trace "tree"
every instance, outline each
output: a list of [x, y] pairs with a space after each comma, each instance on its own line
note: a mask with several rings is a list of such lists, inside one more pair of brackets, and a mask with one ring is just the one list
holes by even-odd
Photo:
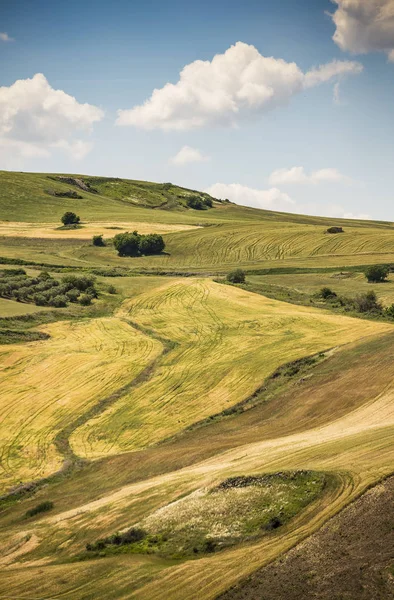
[[78, 216], [73, 212], [67, 211], [69, 212], [64, 213], [64, 214], [61, 219], [62, 222], [65, 226], [70, 225], [76, 225], [80, 223], [80, 217]]
[[325, 300], [332, 299], [337, 297], [337, 294], [328, 287], [324, 287], [320, 289], [319, 296]]
[[187, 206], [195, 210], [205, 210], [208, 208], [207, 207], [203, 200], [198, 196], [190, 196], [187, 200]]
[[332, 226], [327, 229], [326, 232], [327, 233], [331, 234], [344, 233], [344, 231], [342, 227], [336, 226]]
[[375, 292], [372, 290], [364, 294], [360, 294], [355, 297], [354, 302], [357, 310], [362, 313], [369, 312], [373, 312], [378, 313], [382, 312], [382, 305], [378, 300]]
[[374, 265], [367, 268], [365, 272], [365, 275], [368, 281], [368, 282], [379, 283], [383, 282], [387, 279], [389, 272], [389, 267], [382, 265]]
[[92, 239], [92, 242], [94, 246], [100, 246], [102, 247], [106, 245], [104, 240], [103, 239], [103, 235], [94, 235]]
[[246, 282], [245, 281], [245, 272], [241, 269], [237, 269], [227, 274], [226, 280], [230, 282], [237, 284]]
[[135, 232], [131, 233], [127, 232], [125, 233], [117, 234], [114, 238], [114, 245], [117, 251], [119, 256], [138, 256], [139, 250], [140, 236]]
[[164, 250], [165, 246], [164, 240], [161, 235], [157, 234], [149, 234], [140, 236], [139, 249], [140, 253], [144, 255], [159, 254]]

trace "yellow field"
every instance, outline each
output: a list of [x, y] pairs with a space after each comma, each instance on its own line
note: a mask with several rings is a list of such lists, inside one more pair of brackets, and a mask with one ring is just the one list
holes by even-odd
[[197, 226], [182, 224], [170, 224], [135, 222], [116, 222], [111, 221], [105, 222], [83, 222], [80, 228], [72, 229], [61, 229], [60, 226], [53, 223], [34, 223], [20, 222], [0, 221], [0, 236], [12, 237], [68, 239], [67, 238], [86, 240], [91, 239], [93, 235], [103, 235], [106, 239], [124, 231], [132, 231], [137, 230], [140, 234], [155, 233], [163, 234], [170, 232], [181, 231], [199, 228]]
[[118, 314], [175, 342], [177, 346], [163, 358], [150, 380], [120, 399], [106, 411], [77, 430], [71, 437], [71, 445], [77, 455], [92, 458], [151, 445], [197, 421], [226, 409], [249, 396], [281, 364], [391, 328], [389, 325], [357, 320], [275, 301], [236, 288], [215, 283], [209, 280], [183, 278], [163, 285], [124, 303]]
[[73, 322], [61, 322], [40, 328], [51, 336], [50, 340], [0, 347], [0, 386], [2, 391], [0, 401], [0, 483], [2, 490], [16, 483], [47, 475], [57, 470], [62, 465], [62, 457], [57, 454], [53, 441], [57, 433], [79, 415], [135, 377], [161, 350], [161, 344], [144, 335], [119, 319], [112, 318]]

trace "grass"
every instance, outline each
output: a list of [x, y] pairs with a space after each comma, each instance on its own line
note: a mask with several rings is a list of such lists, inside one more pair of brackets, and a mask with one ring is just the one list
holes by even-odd
[[86, 458], [94, 458], [143, 447], [159, 441], [208, 416], [229, 408], [248, 397], [263, 383], [264, 379], [282, 364], [324, 350], [332, 345], [334, 336], [336, 345], [347, 343], [365, 335], [391, 328], [387, 325], [356, 320], [269, 300], [234, 287], [221, 285], [208, 280], [184, 278], [176, 281], [164, 281], [159, 287], [123, 304], [117, 315], [175, 342], [174, 348], [164, 356], [150, 379], [120, 399], [105, 412], [73, 433], [70, 440], [75, 453]]
[[131, 380], [156, 356], [160, 349], [160, 344], [132, 328], [120, 319], [104, 318], [91, 320], [59, 322], [41, 327], [40, 331], [49, 335], [50, 339], [22, 345], [8, 345], [0, 350], [3, 369], [0, 376], [1, 380], [0, 421], [1, 454], [0, 483], [3, 491], [21, 481], [44, 476], [59, 469], [62, 464], [62, 458], [56, 450], [54, 443], [55, 435], [69, 421], [112, 392]]

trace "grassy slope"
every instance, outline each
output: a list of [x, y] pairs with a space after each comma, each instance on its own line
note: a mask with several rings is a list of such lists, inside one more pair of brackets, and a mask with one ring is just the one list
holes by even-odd
[[156, 371], [148, 381], [120, 399], [107, 411], [75, 432], [71, 439], [72, 446], [77, 454], [91, 458], [138, 448], [157, 442], [199, 420], [228, 408], [252, 394], [275, 369], [284, 363], [322, 351], [331, 346], [334, 334], [336, 345], [344, 344], [369, 334], [391, 329], [390, 325], [374, 323], [335, 316], [325, 312], [278, 302], [231, 287], [205, 280], [183, 279], [176, 281], [164, 281], [160, 287], [124, 304], [118, 314], [176, 344], [174, 348], [161, 360]]
[[[98, 489], [90, 488], [97, 501], [85, 506], [78, 504], [71, 511], [72, 495], [64, 498], [67, 488], [75, 491], [72, 480], [60, 485], [65, 512], [29, 525], [17, 520], [11, 530], [13, 536], [28, 531], [43, 541], [27, 555], [29, 559], [56, 554], [58, 558], [76, 550], [92, 535], [92, 529], [106, 533], [140, 518], [185, 493], [215, 483], [232, 474], [317, 466], [342, 473], [339, 485], [329, 488], [321, 500], [275, 536], [257, 543], [189, 563], [174, 565], [146, 557], [125, 556], [79, 564], [20, 568], [8, 572], [1, 591], [20, 595], [27, 589], [39, 599], [62, 591], [74, 598], [93, 599], [101, 594], [108, 598], [129, 597], [133, 589], [142, 598], [178, 598], [180, 593], [192, 598], [211, 598], [231, 584], [282, 552], [314, 530], [352, 498], [391, 469], [394, 456], [391, 442], [394, 429], [393, 413], [389, 410], [391, 389], [387, 387], [391, 365], [391, 342], [383, 340], [371, 341], [369, 351], [362, 345], [349, 350], [344, 370], [344, 358], [339, 354], [323, 365], [323, 376], [306, 382], [298, 391], [308, 400], [305, 405], [294, 391], [289, 398], [301, 413], [289, 420], [287, 415], [293, 413], [287, 403], [278, 398], [277, 408], [282, 416], [269, 422], [262, 419], [262, 430], [256, 433], [256, 415], [250, 419], [250, 429], [244, 430], [234, 421], [234, 434], [252, 442], [181, 470], [126, 486], [106, 495]], [[349, 393], [359, 391], [352, 404], [343, 408], [338, 381]], [[165, 447], [157, 449], [156, 464], [165, 462]], [[104, 473], [101, 468], [97, 473], [97, 482], [106, 485]], [[45, 574], [45, 590], [39, 582], [38, 569]], [[335, 421], [336, 412], [335, 402], [345, 412]], [[308, 430], [310, 414], [316, 415], [315, 425]], [[360, 376], [365, 376], [364, 394], [360, 393]], [[116, 460], [108, 470], [109, 479], [114, 476]], [[182, 459], [182, 446], [173, 453]], [[86, 495], [86, 476], [80, 480]], [[194, 443], [190, 440], [185, 447], [191, 450]], [[146, 465], [141, 472], [142, 478], [147, 475]], [[321, 407], [327, 408], [322, 422]], [[212, 431], [210, 439], [214, 443], [217, 438]], [[290, 432], [283, 437], [283, 426]], [[290, 433], [299, 427], [300, 433]], [[122, 471], [127, 470], [125, 459]]]
[[78, 415], [137, 375], [160, 352], [160, 344], [132, 328], [121, 320], [109, 318], [75, 322], [61, 322], [43, 327], [41, 331], [52, 336], [48, 340], [13, 346], [8, 344], [1, 352], [0, 360], [3, 367], [1, 375], [0, 428], [1, 452], [0, 485], [3, 490], [18, 482], [45, 476], [61, 467], [62, 461], [54, 445], [55, 435]]
[[[117, 316], [103, 318], [100, 300], [89, 312], [90, 320], [53, 323], [41, 328], [52, 333], [51, 340], [0, 347], [4, 367], [0, 374], [8, 388], [3, 407], [8, 408], [3, 465], [10, 465], [7, 484], [19, 477], [36, 476], [60, 465], [53, 443], [56, 432], [93, 407], [104, 394], [111, 394], [131, 379], [167, 344], [168, 353], [129, 394], [118, 397], [112, 408], [73, 433], [73, 445], [82, 455], [93, 456], [146, 445], [172, 433], [178, 434], [167, 442], [135, 452], [93, 461], [39, 489], [36, 494], [6, 508], [0, 515], [4, 541], [0, 550], [0, 564], [10, 563], [10, 569], [3, 569], [0, 597], [43, 598], [58, 596], [87, 600], [99, 598], [210, 599], [317, 530], [326, 520], [381, 477], [391, 472], [394, 461], [392, 325], [346, 318], [318, 310], [284, 304], [204, 279], [174, 280], [140, 277], [112, 280], [127, 299]], [[179, 224], [211, 223], [216, 226], [166, 236], [170, 256], [119, 260], [110, 249], [94, 249], [80, 240], [3, 239], [0, 255], [82, 266], [113, 264], [135, 268], [226, 270], [235, 265], [256, 269], [279, 265], [321, 267], [394, 260], [393, 230], [390, 223], [342, 222], [347, 233], [329, 237], [322, 232], [332, 220], [222, 205], [204, 213], [184, 210], [166, 200], [168, 210], [142, 208], [137, 204], [160, 205], [163, 188], [154, 183], [91, 181], [101, 194], [86, 194], [78, 211], [85, 220]], [[335, 475], [323, 496], [268, 538], [185, 563], [148, 556], [127, 555], [76, 563], [67, 563], [87, 542], [139, 521], [183, 495], [217, 484], [228, 476], [299, 469], [327, 471]], [[56, 222], [65, 209], [75, 210], [75, 201], [45, 195], [46, 175], [0, 173], [0, 215], [11, 220]], [[280, 363], [352, 340], [359, 340], [341, 349], [310, 372], [260, 391], [254, 408], [184, 432], [185, 425], [226, 407], [250, 394]], [[55, 511], [30, 522], [23, 518], [24, 512], [41, 500], [54, 499]], [[153, 349], [144, 361], [136, 336]], [[134, 331], [123, 319], [135, 320], [144, 330]], [[318, 285], [317, 273], [300, 288]], [[158, 335], [177, 342], [176, 347], [154, 337]], [[352, 289], [365, 285], [359, 278]], [[33, 319], [47, 318], [39, 312]]]

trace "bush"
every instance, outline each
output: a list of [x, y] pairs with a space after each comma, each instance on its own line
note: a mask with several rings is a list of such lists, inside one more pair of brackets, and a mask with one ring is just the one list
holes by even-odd
[[92, 239], [92, 242], [94, 246], [104, 247], [106, 244], [103, 238], [103, 235], [94, 235]]
[[47, 302], [45, 296], [43, 296], [43, 294], [38, 293], [33, 295], [33, 300], [36, 306], [43, 306], [47, 305]]
[[[196, 210], [207, 210], [208, 206], [207, 200], [202, 198], [198, 196], [191, 196], [187, 199], [186, 203], [188, 207], [193, 209]], [[212, 201], [210, 201], [211, 207], [212, 205]]]
[[332, 299], [337, 297], [337, 294], [328, 287], [324, 287], [320, 289], [319, 296], [325, 300]]
[[385, 311], [384, 310], [386, 316], [392, 319], [394, 319], [394, 304], [392, 304], [386, 308]]
[[50, 305], [56, 308], [66, 307], [67, 305], [68, 298], [64, 295], [56, 295], [58, 296], [54, 296], [50, 301]]
[[226, 280], [230, 282], [237, 284], [246, 282], [245, 281], [245, 272], [241, 269], [237, 269], [227, 274]]
[[70, 302], [77, 302], [80, 294], [80, 291], [74, 288], [66, 292], [66, 294], [65, 294], [67, 298]]
[[140, 237], [137, 232], [131, 233], [127, 232], [125, 233], [117, 234], [114, 238], [114, 244], [115, 248], [118, 252], [118, 256], [137, 256], [139, 252], [139, 247]]
[[164, 250], [165, 246], [164, 240], [161, 235], [157, 234], [149, 234], [140, 236], [139, 246], [139, 250], [141, 254], [145, 255], [160, 254]]
[[76, 225], [80, 223], [80, 217], [78, 216], [73, 212], [67, 211], [69, 212], [64, 213], [64, 214], [61, 219], [62, 223], [66, 226], [69, 225]]
[[107, 289], [107, 292], [110, 294], [117, 294], [117, 290], [116, 290], [115, 286], [111, 285], [109, 285]]
[[79, 277], [75, 275], [67, 275], [61, 278], [63, 283], [69, 286], [69, 289], [75, 288], [82, 292], [89, 288], [94, 287], [95, 279], [93, 276], [88, 275]]
[[365, 272], [365, 275], [368, 281], [368, 282], [379, 283], [384, 281], [387, 279], [389, 272], [389, 267], [382, 265], [374, 265], [367, 268]]
[[92, 300], [91, 296], [85, 293], [79, 297], [79, 301], [82, 306], [86, 306], [90, 305]]
[[54, 503], [50, 501], [44, 501], [33, 508], [28, 510], [25, 514], [25, 516], [29, 518], [38, 514], [49, 511], [50, 510], [54, 507]]
[[378, 313], [382, 312], [382, 305], [380, 304], [374, 291], [371, 291], [364, 294], [357, 295], [354, 300], [355, 306], [358, 311], [363, 313], [368, 312], [378, 312]]
[[329, 227], [326, 231], [326, 233], [332, 234], [343, 233], [344, 231], [342, 227], [336, 226], [331, 226], [333, 227]]

